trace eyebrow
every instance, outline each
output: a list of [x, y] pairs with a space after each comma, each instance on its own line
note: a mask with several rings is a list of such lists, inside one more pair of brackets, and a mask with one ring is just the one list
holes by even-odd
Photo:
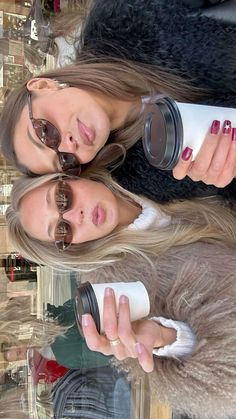
[[[45, 147], [49, 148], [41, 142], [35, 140], [31, 134], [28, 127], [27, 128], [27, 132], [29, 140], [36, 146], [41, 150], [46, 148]], [[55, 172], [59, 172], [61, 171], [61, 167], [58, 164], [58, 157], [56, 152], [54, 152], [56, 158], [52, 160], [53, 166], [53, 170], [54, 168]]]

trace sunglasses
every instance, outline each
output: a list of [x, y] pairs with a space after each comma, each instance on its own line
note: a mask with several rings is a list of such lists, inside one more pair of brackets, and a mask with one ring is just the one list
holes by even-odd
[[62, 171], [70, 175], [75, 175], [79, 176], [81, 172], [81, 165], [77, 158], [71, 153], [64, 152], [60, 152], [58, 149], [61, 143], [61, 136], [57, 128], [51, 123], [45, 119], [34, 119], [32, 112], [32, 99], [31, 94], [32, 93], [28, 92], [28, 103], [29, 117], [32, 123], [32, 125], [37, 136], [42, 143], [56, 152], [57, 154]]
[[73, 233], [71, 224], [67, 221], [63, 219], [63, 214], [71, 209], [73, 197], [73, 193], [71, 187], [67, 182], [59, 180], [57, 184], [55, 191], [55, 200], [56, 204], [59, 214], [59, 219], [56, 225], [54, 233], [55, 245], [58, 250], [62, 252], [70, 246], [72, 242], [73, 237]]

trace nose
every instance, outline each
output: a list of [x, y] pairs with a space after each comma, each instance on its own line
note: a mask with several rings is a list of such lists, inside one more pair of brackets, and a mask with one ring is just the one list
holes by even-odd
[[77, 146], [78, 145], [76, 140], [72, 133], [68, 132], [64, 135], [62, 135], [61, 143], [60, 144], [58, 148], [59, 151], [64, 152], [68, 152], [73, 154], [76, 152]]
[[84, 213], [83, 209], [74, 208], [68, 211], [63, 214], [63, 217], [67, 222], [68, 220], [71, 224], [80, 225], [83, 223], [84, 219]]

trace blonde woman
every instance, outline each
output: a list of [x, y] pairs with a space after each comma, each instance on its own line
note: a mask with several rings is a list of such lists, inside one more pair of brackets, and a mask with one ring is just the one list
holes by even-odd
[[130, 323], [129, 302], [125, 295], [121, 296], [117, 309], [112, 291], [108, 286], [104, 298], [104, 335], [99, 335], [91, 315], [85, 314], [83, 318], [83, 329], [88, 347], [107, 356], [113, 355], [125, 363], [120, 366], [138, 378], [143, 370], [150, 374], [151, 390], [162, 401], [188, 414], [210, 418], [229, 418], [236, 409], [235, 338], [236, 334], [235, 243], [235, 212], [213, 198], [160, 206], [144, 198], [129, 193], [114, 182], [106, 172], [87, 173], [87, 177], [73, 178], [63, 175], [49, 175], [35, 179], [23, 178], [14, 185], [12, 196], [12, 203], [7, 212], [10, 235], [21, 254], [40, 263], [44, 262], [58, 267], [89, 271], [82, 279], [101, 282], [141, 280], [146, 285], [151, 301], [150, 318]]
[[90, 270], [122, 259], [126, 253], [135, 254], [147, 258], [153, 254], [162, 254], [171, 247], [201, 241], [217, 241], [231, 245], [235, 248], [236, 230], [236, 223], [235, 212], [214, 199], [205, 199], [193, 201], [188, 201], [165, 205], [160, 205], [143, 197], [132, 194], [114, 182], [108, 172], [102, 171], [93, 172], [91, 170], [79, 178], [55, 174], [42, 176], [38, 178], [21, 178], [14, 185], [11, 197], [12, 204], [7, 209], [6, 217], [10, 236], [14, 246], [24, 257], [41, 264], [46, 264], [56, 268], [64, 268], [81, 270], [85, 269]]

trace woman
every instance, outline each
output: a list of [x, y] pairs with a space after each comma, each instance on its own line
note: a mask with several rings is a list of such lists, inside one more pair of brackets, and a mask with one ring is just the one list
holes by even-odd
[[[234, 106], [235, 94], [234, 58], [235, 40], [235, 29], [192, 12], [175, 1], [166, 3], [155, 0], [143, 3], [139, 0], [119, 3], [99, 0], [94, 3], [81, 36], [84, 44], [75, 64], [63, 69], [56, 70], [31, 80], [10, 95], [2, 114], [1, 125], [2, 151], [21, 171], [38, 174], [66, 170], [91, 161], [102, 147], [102, 153], [98, 154], [98, 164], [111, 166], [129, 148], [125, 164], [114, 174], [120, 183], [130, 191], [143, 194], [152, 199], [154, 189], [159, 190], [159, 202], [220, 193], [234, 201], [234, 181], [226, 190], [191, 182], [188, 178], [181, 182], [174, 181], [171, 174], [155, 170], [144, 159], [141, 141], [142, 125], [139, 114], [141, 96], [156, 93], [167, 93], [180, 101], [200, 102]], [[221, 188], [229, 184], [235, 175], [236, 159], [235, 131], [231, 129], [228, 133], [208, 134], [196, 161], [191, 164], [191, 153], [184, 153], [174, 172], [177, 179], [183, 178], [186, 173], [196, 181], [202, 179], [207, 184], [215, 185]], [[35, 119], [43, 118], [44, 122]], [[180, 52], [183, 59], [179, 60]]]
[[236, 220], [234, 212], [212, 199], [205, 199], [192, 202], [183, 202], [162, 206], [144, 198], [130, 193], [118, 185], [107, 172], [102, 171], [94, 173], [90, 170], [80, 178], [71, 178], [65, 175], [47, 175], [37, 178], [23, 178], [18, 180], [13, 187], [11, 199], [12, 204], [8, 207], [6, 215], [10, 236], [15, 248], [25, 257], [36, 262], [49, 265], [58, 269], [59, 267], [80, 270], [91, 269], [111, 263], [124, 257], [125, 253], [132, 253], [146, 258], [153, 254], [160, 254], [172, 246], [187, 244], [201, 240], [213, 240], [225, 242], [235, 247], [235, 226]]
[[[2, 372], [7, 369], [17, 361], [27, 359], [27, 353], [30, 347], [35, 349], [34, 363], [32, 367], [35, 371], [35, 378], [41, 369], [41, 377], [44, 373], [46, 381], [52, 382], [61, 375], [69, 368], [85, 368], [89, 367], [93, 368], [106, 366], [109, 362], [109, 358], [90, 351], [81, 336], [75, 323], [75, 318], [72, 299], [67, 302], [62, 306], [58, 307], [49, 304], [47, 313], [50, 318], [49, 322], [42, 320], [36, 320], [30, 313], [30, 309], [22, 298], [13, 298], [1, 304], [0, 309], [1, 316], [0, 327], [0, 369]], [[33, 330], [32, 337], [30, 333], [28, 338], [22, 338], [22, 329], [27, 330]]]
[[[129, 312], [129, 302], [123, 296], [117, 308], [114, 302], [114, 295], [110, 292], [104, 296], [104, 317], [105, 333], [100, 336], [97, 331], [93, 320], [89, 314], [84, 315], [83, 324], [83, 332], [90, 349], [106, 354], [113, 354], [119, 361], [118, 368], [127, 372], [130, 378], [138, 381], [143, 375], [143, 370], [149, 372], [148, 377], [152, 397], [170, 406], [179, 412], [194, 417], [209, 419], [234, 417], [236, 409], [236, 392], [235, 388], [236, 372], [235, 356], [236, 334], [236, 310], [235, 251], [215, 244], [203, 243], [197, 243], [173, 248], [161, 257], [152, 258], [153, 266], [149, 266], [144, 260], [140, 259], [138, 265], [136, 258], [127, 257], [125, 267], [123, 262], [82, 275], [82, 281], [103, 282], [131, 281], [131, 279], [140, 280], [144, 283], [150, 296], [151, 308], [150, 316], [154, 316], [159, 326], [163, 325], [178, 334], [173, 340], [167, 338], [167, 347], [160, 340], [158, 350], [153, 342], [158, 336], [158, 330], [153, 329], [148, 333], [145, 329], [146, 325], [137, 332], [137, 324], [130, 323]], [[182, 323], [191, 330], [195, 339], [193, 346], [187, 346], [191, 341], [191, 335], [187, 334], [187, 329], [181, 329]], [[141, 334], [147, 333], [145, 340]], [[185, 349], [185, 354], [177, 351]], [[163, 335], [160, 330], [159, 338]]]

